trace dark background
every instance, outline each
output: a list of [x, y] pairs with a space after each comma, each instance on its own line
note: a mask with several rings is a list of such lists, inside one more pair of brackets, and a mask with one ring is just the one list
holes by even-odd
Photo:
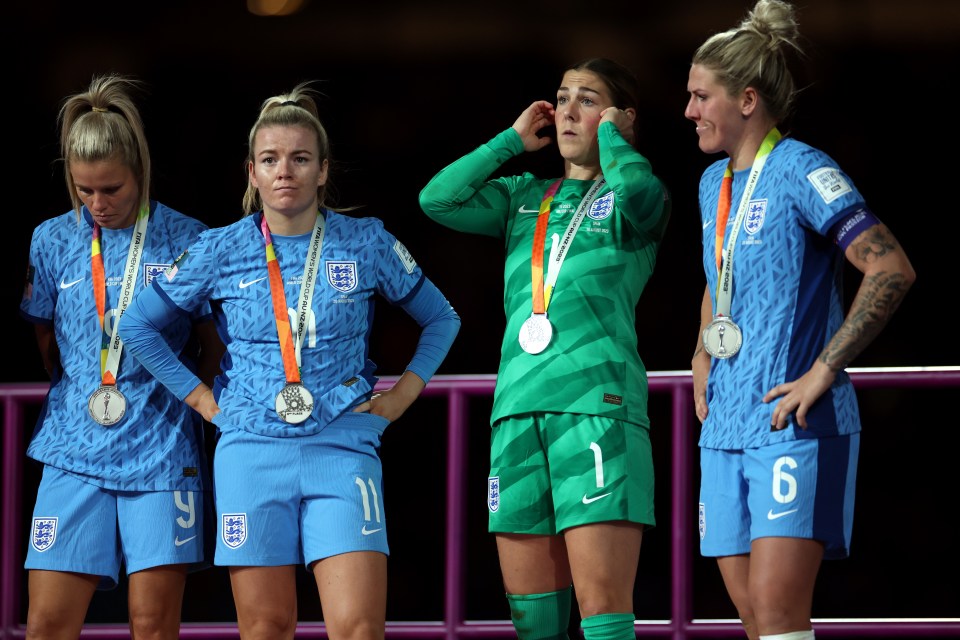
[[[735, 25], [752, 4], [742, 0], [691, 0], [680, 2], [541, 0], [467, 2], [309, 2], [291, 17], [258, 17], [241, 2], [35, 1], [5, 5], [0, 42], [7, 89], [2, 99], [8, 145], [2, 172], [8, 208], [4, 257], [7, 355], [0, 382], [45, 381], [30, 326], [16, 318], [32, 228], [70, 207], [58, 155], [57, 111], [65, 95], [85, 89], [93, 73], [126, 72], [147, 82], [142, 108], [154, 164], [154, 197], [215, 227], [237, 220], [245, 184], [246, 137], [264, 99], [311, 79], [326, 96], [318, 105], [333, 142], [336, 203], [382, 219], [445, 294], [463, 319], [461, 333], [439, 374], [496, 372], [502, 328], [501, 244], [493, 239], [456, 234], [428, 220], [418, 208], [417, 193], [441, 167], [507, 128], [533, 99], [552, 100], [564, 68], [579, 59], [600, 55], [617, 59], [635, 70], [643, 88], [640, 147], [674, 194], [674, 213], [654, 276], [638, 306], [639, 351], [650, 371], [687, 370], [696, 335], [703, 285], [696, 195], [699, 175], [715, 157], [700, 153], [693, 124], [683, 118], [689, 58], [706, 36]], [[796, 71], [803, 89], [789, 133], [833, 155], [905, 248], [919, 279], [886, 331], [853, 363], [856, 368], [959, 365], [955, 305], [948, 287], [960, 227], [955, 202], [960, 2], [953, 0], [810, 0], [797, 4], [808, 57]], [[939, 617], [960, 615], [955, 517], [957, 507], [955, 390], [861, 391], [864, 427], [852, 558], [824, 566], [818, 586], [815, 617]], [[442, 617], [442, 535], [445, 471], [444, 411], [441, 401], [424, 398], [385, 435], [383, 450], [391, 540], [389, 620], [424, 620]], [[470, 435], [470, 620], [508, 618], [484, 511], [489, 400], [477, 400]], [[665, 399], [651, 398], [651, 413], [658, 470], [658, 527], [645, 536], [636, 596], [638, 617], [669, 619], [669, 406]], [[417, 327], [402, 312], [380, 306], [370, 352], [384, 375], [401, 373], [416, 341]], [[234, 619], [226, 572], [214, 568], [190, 578], [184, 619], [206, 621]], [[734, 617], [712, 560], [698, 559], [696, 618]], [[555, 147], [508, 162], [503, 171], [559, 175], [562, 167]], [[95, 599], [91, 621], [122, 621], [124, 588]], [[321, 619], [315, 591], [303, 571], [301, 620]], [[23, 501], [26, 519], [33, 502], [37, 469], [28, 465]], [[860, 280], [850, 272], [848, 298]]]

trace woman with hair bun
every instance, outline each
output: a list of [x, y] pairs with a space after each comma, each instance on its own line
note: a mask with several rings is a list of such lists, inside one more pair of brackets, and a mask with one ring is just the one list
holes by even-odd
[[[701, 321], [692, 362], [695, 410], [701, 424], [700, 553], [716, 558], [728, 593], [751, 640], [812, 640], [811, 608], [816, 579], [822, 560], [849, 555], [861, 427], [855, 391], [844, 369], [883, 330], [916, 277], [900, 243], [869, 207], [851, 180], [827, 154], [780, 132], [796, 97], [787, 55], [802, 52], [793, 5], [779, 0], [759, 0], [739, 26], [711, 37], [696, 50], [689, 72], [686, 117], [694, 122], [702, 152], [727, 156], [711, 164], [700, 177], [699, 196], [706, 286], [701, 305]], [[842, 286], [844, 259], [864, 275], [846, 314]]]
[[[248, 137], [248, 186], [243, 202], [245, 216], [239, 222], [206, 232], [163, 278], [136, 300], [122, 326], [124, 340], [165, 385], [218, 428], [214, 473], [218, 529], [215, 564], [228, 566], [242, 638], [294, 638], [297, 620], [296, 568], [304, 565], [315, 577], [328, 636], [333, 640], [379, 640], [385, 636], [388, 543], [380, 450], [382, 433], [414, 403], [447, 354], [459, 329], [459, 317], [405, 248], [376, 217], [352, 217], [330, 207], [326, 200], [331, 147], [309, 86], [305, 82], [288, 93], [266, 99]], [[222, 372], [211, 389], [164, 353], [158, 330], [180, 315], [209, 302], [227, 350]], [[374, 394], [376, 364], [369, 359], [369, 340], [376, 294], [401, 307], [423, 328], [411, 361], [392, 388]]]

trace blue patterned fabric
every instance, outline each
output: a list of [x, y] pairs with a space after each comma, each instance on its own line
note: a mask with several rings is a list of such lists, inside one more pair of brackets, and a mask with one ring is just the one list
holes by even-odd
[[[92, 218], [84, 206], [79, 222], [74, 211], [46, 220], [35, 229], [31, 242], [27, 282], [20, 308], [22, 316], [33, 323], [52, 324], [60, 354], [60, 369], [55, 372], [43, 411], [27, 452], [31, 458], [76, 475], [103, 488], [122, 490], [200, 490], [206, 473], [200, 417], [166, 389], [124, 349], [118, 366], [117, 389], [127, 398], [126, 414], [115, 426], [103, 427], [88, 415], [87, 399], [101, 384], [100, 354], [101, 336], [91, 273]], [[163, 273], [183, 249], [195, 241], [206, 225], [153, 201], [134, 295]], [[111, 333], [118, 317], [117, 307], [133, 228], [102, 230], [101, 246], [106, 280], [105, 330]], [[180, 354], [188, 342], [192, 321], [210, 317], [209, 305], [200, 306], [167, 327], [163, 335], [174, 352]]]
[[[754, 447], [801, 438], [812, 438], [854, 433], [861, 429], [855, 392], [846, 373], [840, 371], [832, 388], [818, 400], [807, 415], [808, 430], [798, 428], [792, 415], [789, 428], [771, 433], [770, 420], [774, 405], [761, 402], [765, 393], [776, 385], [799, 378], [807, 371], [841, 324], [845, 314], [841, 280], [844, 257], [829, 232], [836, 223], [864, 209], [864, 199], [829, 155], [788, 137], [779, 142], [768, 157], [750, 201], [734, 253], [732, 304], [730, 314], [743, 332], [743, 345], [736, 357], [712, 360], [707, 392], [709, 413], [701, 431], [700, 446], [725, 449]], [[718, 274], [715, 259], [715, 221], [721, 181], [727, 162], [726, 157], [708, 166], [701, 179], [699, 196], [703, 234], [703, 263], [715, 311]], [[731, 210], [725, 235], [729, 240], [749, 170], [734, 173]]]

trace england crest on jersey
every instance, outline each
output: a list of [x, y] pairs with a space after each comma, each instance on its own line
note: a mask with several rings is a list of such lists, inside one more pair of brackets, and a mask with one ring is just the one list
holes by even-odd
[[56, 539], [58, 518], [54, 517], [33, 518], [31, 541], [33, 548], [42, 553], [52, 547]]
[[244, 544], [247, 536], [247, 532], [246, 513], [225, 514], [222, 515], [222, 538], [227, 547], [234, 549], [238, 548]]
[[602, 220], [610, 216], [612, 212], [614, 203], [614, 192], [612, 191], [593, 202], [587, 215], [591, 220]]
[[499, 510], [500, 502], [500, 480], [498, 476], [488, 478], [488, 497], [487, 495], [488, 508], [490, 512], [495, 512]]
[[168, 264], [146, 263], [144, 266], [144, 288], [148, 288], [152, 282], [154, 278], [165, 273], [172, 265]]
[[334, 289], [343, 293], [347, 293], [355, 289], [357, 285], [357, 267], [355, 261], [328, 261], [326, 264], [326, 272], [328, 281]]
[[744, 222], [744, 229], [749, 235], [753, 235], [760, 231], [764, 223], [766, 208], [768, 200], [764, 199], [762, 200], [753, 200], [749, 202]]

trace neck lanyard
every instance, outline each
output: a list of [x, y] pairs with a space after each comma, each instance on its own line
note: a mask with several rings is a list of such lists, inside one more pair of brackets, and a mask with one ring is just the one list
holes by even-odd
[[533, 314], [542, 314], [546, 313], [561, 267], [579, 227], [596, 195], [605, 183], [605, 179], [601, 176], [584, 196], [564, 233], [562, 240], [558, 234], [553, 233], [546, 280], [544, 282], [543, 261], [547, 226], [553, 199], [563, 181], [560, 179], [551, 184], [543, 196], [537, 220], [534, 236], [531, 263], [533, 307]]
[[737, 237], [748, 208], [749, 202], [767, 157], [782, 136], [775, 126], [765, 137], [757, 152], [742, 196], [738, 208], [729, 240], [727, 240], [725, 254], [723, 249], [725, 232], [730, 209], [733, 175], [731, 160], [726, 168], [722, 179], [716, 219], [715, 253], [719, 275], [717, 286], [717, 303], [716, 316], [729, 316], [731, 306], [733, 271], [733, 258]]
[[267, 264], [273, 307], [287, 383], [300, 383], [301, 348], [305, 333], [318, 271], [325, 227], [325, 217], [318, 211], [311, 238], [303, 275], [298, 306], [297, 332], [294, 336], [291, 330], [280, 267], [276, 257], [265, 213], [261, 218], [261, 230], [264, 238]]
[[149, 216], [149, 206], [143, 206], [139, 212], [133, 230], [124, 271], [123, 282], [117, 306], [117, 316], [108, 337], [105, 322], [106, 300], [106, 278], [101, 246], [101, 228], [95, 221], [93, 225], [93, 233], [91, 249], [91, 262], [93, 287], [99, 323], [101, 327], [100, 367], [102, 384], [106, 386], [116, 386], [117, 373], [122, 347], [122, 343], [117, 332], [120, 318], [132, 298], [136, 283], [136, 277], [146, 239], [146, 233]]

